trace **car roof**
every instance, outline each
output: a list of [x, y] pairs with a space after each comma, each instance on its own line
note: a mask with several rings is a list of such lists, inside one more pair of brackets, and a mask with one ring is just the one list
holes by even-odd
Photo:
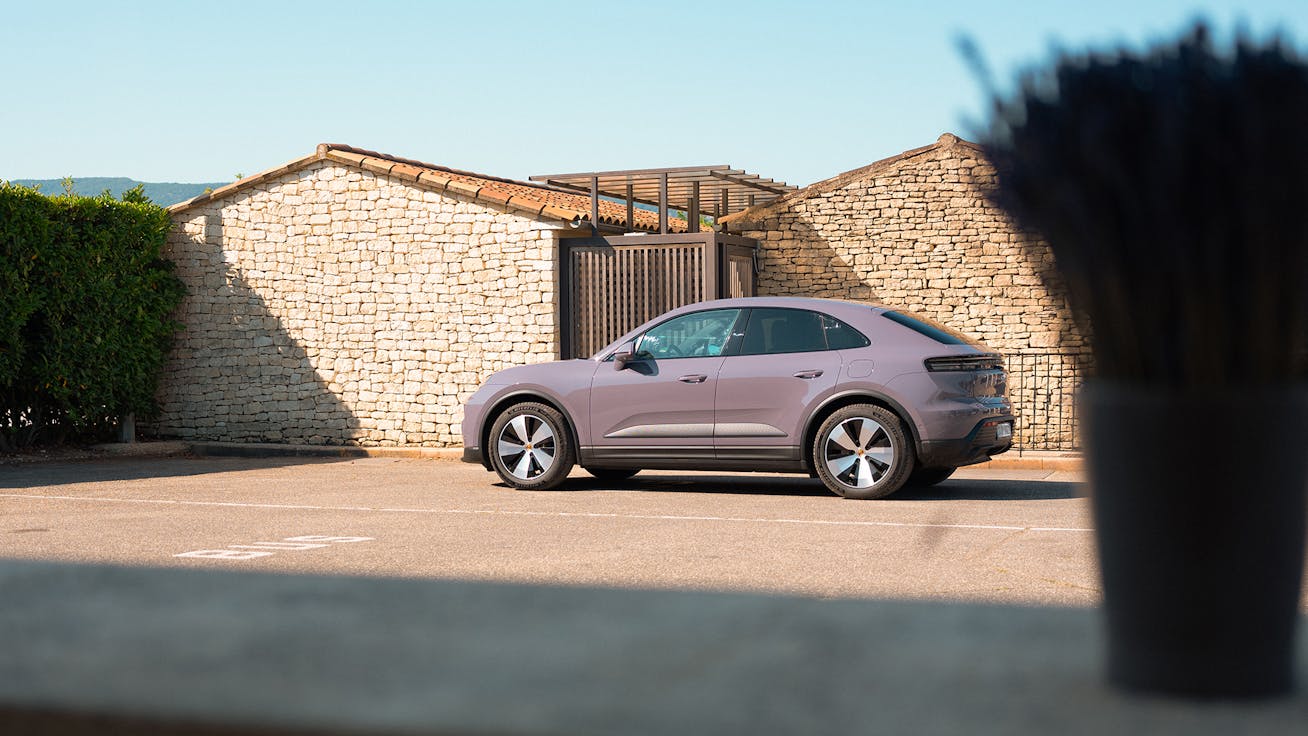
[[860, 302], [844, 300], [801, 297], [764, 296], [760, 297], [743, 297], [703, 301], [683, 306], [670, 311], [664, 314], [669, 315], [715, 308], [782, 308], [805, 309], [828, 312], [835, 314], [856, 310], [864, 312], [870, 309], [875, 312], [884, 311], [888, 308], [878, 303]]

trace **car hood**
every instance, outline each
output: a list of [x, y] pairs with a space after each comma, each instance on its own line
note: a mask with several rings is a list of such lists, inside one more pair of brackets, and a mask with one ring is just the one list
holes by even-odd
[[522, 384], [543, 385], [561, 388], [573, 388], [570, 383], [582, 381], [588, 384], [598, 365], [596, 361], [585, 359], [566, 360], [518, 366], [498, 371], [487, 378], [483, 385], [505, 385]]

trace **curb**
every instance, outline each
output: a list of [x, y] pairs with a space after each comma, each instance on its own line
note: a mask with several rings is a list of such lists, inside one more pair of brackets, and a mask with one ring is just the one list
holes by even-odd
[[139, 457], [143, 458], [158, 457], [167, 457], [187, 454], [191, 451], [189, 443], [181, 441], [147, 441], [143, 442], [119, 443], [104, 443], [91, 446], [91, 451], [113, 457]]
[[966, 467], [974, 469], [1001, 470], [1041, 470], [1071, 472], [1079, 472], [1084, 470], [1084, 462], [1081, 453], [1027, 452], [1019, 455], [1013, 450], [986, 462]]
[[198, 456], [219, 457], [303, 457], [358, 458], [376, 457], [406, 459], [420, 459], [442, 461], [459, 461], [462, 457], [462, 447], [377, 447], [259, 443], [189, 442], [188, 446], [191, 453]]

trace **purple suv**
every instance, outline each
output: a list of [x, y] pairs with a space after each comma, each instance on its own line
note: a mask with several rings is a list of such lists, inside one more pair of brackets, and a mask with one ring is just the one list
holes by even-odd
[[928, 320], [884, 307], [830, 300], [787, 298], [745, 298], [703, 302], [675, 309], [627, 333], [593, 357], [511, 368], [491, 375], [467, 403], [462, 426], [465, 462], [479, 462], [515, 488], [542, 489], [559, 485], [577, 463], [599, 479], [625, 480], [644, 468], [808, 473], [821, 478], [831, 491], [848, 498], [881, 498], [908, 484], [929, 485], [945, 480], [959, 466], [983, 461], [1011, 447], [1013, 420], [1001, 358], [977, 343]]

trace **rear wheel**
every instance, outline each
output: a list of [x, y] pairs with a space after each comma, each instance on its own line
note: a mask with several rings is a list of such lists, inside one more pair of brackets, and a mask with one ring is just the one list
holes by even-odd
[[567, 476], [574, 464], [574, 451], [567, 426], [561, 414], [550, 406], [535, 402], [526, 402], [512, 406], [500, 414], [493, 424], [489, 435], [488, 450], [494, 469], [503, 481], [514, 488], [533, 490], [556, 488]]
[[587, 472], [597, 479], [609, 482], [618, 482], [626, 480], [634, 476], [641, 471], [637, 468], [584, 468]]
[[906, 486], [923, 488], [933, 486], [938, 484], [949, 478], [958, 469], [955, 467], [934, 467], [930, 468], [918, 468], [909, 476]]
[[811, 450], [813, 465], [828, 488], [837, 494], [850, 499], [873, 499], [888, 496], [901, 488], [913, 470], [914, 455], [901, 421], [889, 410], [871, 404], [856, 404], [839, 409], [824, 421], [817, 433]]

